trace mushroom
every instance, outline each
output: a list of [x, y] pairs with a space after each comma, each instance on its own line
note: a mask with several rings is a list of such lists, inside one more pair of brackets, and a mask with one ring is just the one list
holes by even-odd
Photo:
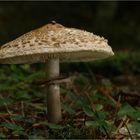
[[[114, 54], [111, 48], [108, 44], [107, 40], [102, 37], [95, 35], [92, 33], [78, 29], [65, 27], [62, 25], [55, 22], [52, 22], [42, 27], [29, 32], [8, 43], [7, 43], [0, 47], [0, 64], [22, 64], [29, 63], [42, 62], [46, 63], [47, 72], [48, 78], [54, 78], [59, 76], [59, 62], [71, 62], [86, 61], [99, 59], [108, 57], [113, 55]], [[58, 123], [61, 119], [62, 118], [61, 113], [60, 92], [58, 83], [53, 83], [47, 86], [47, 102], [48, 118], [49, 122]]]

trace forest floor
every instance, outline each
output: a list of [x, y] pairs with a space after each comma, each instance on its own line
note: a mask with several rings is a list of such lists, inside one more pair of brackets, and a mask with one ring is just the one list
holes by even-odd
[[61, 94], [62, 110], [63, 120], [58, 124], [47, 123], [47, 110], [45, 100], [45, 94], [44, 85], [32, 84], [46, 75], [45, 71], [43, 71], [43, 64], [26, 65], [1, 65], [0, 68], [0, 138], [15, 139], [77, 139], [129, 139], [140, 139], [140, 67], [140, 52], [117, 52], [115, 56], [111, 58], [87, 63], [79, 63], [61, 64], [62, 75], [67, 72], [69, 82], [61, 84]]

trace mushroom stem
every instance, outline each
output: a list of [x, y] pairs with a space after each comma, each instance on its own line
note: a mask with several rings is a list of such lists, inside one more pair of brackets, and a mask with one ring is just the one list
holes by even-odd
[[[59, 84], [53, 83], [55, 84], [51, 84], [47, 86], [47, 103], [48, 117], [48, 121], [54, 123], [58, 123], [61, 119], [62, 118], [61, 111], [60, 93], [60, 89]], [[49, 60], [47, 63], [46, 67], [47, 69], [48, 79], [54, 78], [59, 76], [59, 59], [51, 59], [53, 60]]]

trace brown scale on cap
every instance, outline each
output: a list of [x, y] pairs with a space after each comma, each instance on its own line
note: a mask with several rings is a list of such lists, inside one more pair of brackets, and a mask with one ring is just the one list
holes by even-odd
[[[4, 45], [0, 48], [0, 63], [10, 63], [8, 64], [15, 63], [28, 63], [28, 61], [32, 61], [32, 63], [35, 63], [36, 61], [41, 62], [43, 61], [41, 55], [45, 55], [45, 57], [47, 61], [52, 53], [52, 57], [54, 57], [64, 61], [85, 61], [91, 59], [98, 59], [107, 57], [113, 55], [113, 52], [111, 48], [108, 44], [107, 40], [92, 33], [78, 29], [65, 27], [62, 25], [55, 22], [51, 22], [53, 23], [46, 24], [46, 25], [34, 30], [27, 33], [8, 43]], [[62, 54], [66, 54], [63, 57]], [[46, 56], [49, 54], [49, 57]], [[67, 54], [69, 54], [69, 58]], [[17, 59], [13, 58], [18, 58], [18, 61]], [[27, 59], [32, 58], [29, 60]], [[88, 57], [89, 54], [89, 59]]]

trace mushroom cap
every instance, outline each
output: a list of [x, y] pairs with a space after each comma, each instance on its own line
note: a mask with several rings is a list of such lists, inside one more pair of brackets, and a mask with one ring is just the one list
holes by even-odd
[[92, 33], [78, 29], [65, 27], [60, 24], [56, 23], [49, 23], [42, 27], [29, 32], [8, 43], [7, 43], [0, 47], [0, 64], [13, 64], [28, 63], [43, 62], [47, 61], [51, 59], [59, 59], [61, 63], [62, 62], [75, 61], [85, 61], [99, 59], [108, 57], [113, 55], [114, 54], [110, 46], [108, 45], [107, 40]]

